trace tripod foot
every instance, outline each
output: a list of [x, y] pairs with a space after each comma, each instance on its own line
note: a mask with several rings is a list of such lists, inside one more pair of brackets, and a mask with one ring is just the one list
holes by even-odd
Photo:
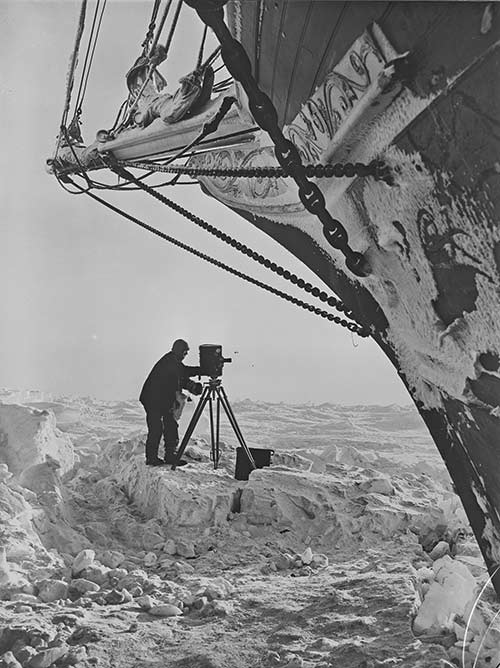
[[164, 458], [164, 463], [168, 465], [173, 465], [176, 467], [184, 466], [188, 463], [186, 460], [182, 459], [177, 460], [177, 456], [169, 456]]

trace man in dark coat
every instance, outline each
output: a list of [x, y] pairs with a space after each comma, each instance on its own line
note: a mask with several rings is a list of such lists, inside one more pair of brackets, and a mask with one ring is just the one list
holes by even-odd
[[[178, 424], [172, 412], [177, 407], [176, 393], [186, 388], [191, 393], [199, 395], [202, 391], [202, 384], [191, 381], [190, 376], [200, 375], [200, 367], [185, 366], [182, 361], [189, 351], [189, 347], [185, 340], [178, 339], [173, 344], [170, 352], [166, 354], [154, 365], [145, 382], [140, 395], [140, 401], [145, 408], [148, 433], [146, 444], [146, 464], [154, 466], [175, 463], [175, 450], [178, 444]], [[164, 438], [165, 452], [165, 460], [158, 459], [158, 450], [162, 434]]]

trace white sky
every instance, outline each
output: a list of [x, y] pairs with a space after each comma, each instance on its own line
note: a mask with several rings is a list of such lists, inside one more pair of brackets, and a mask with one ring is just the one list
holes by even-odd
[[[52, 153], [63, 106], [69, 58], [75, 35], [80, 2], [0, 0], [0, 54], [2, 69], [0, 88], [2, 201], [3, 211], [0, 227], [0, 263], [2, 318], [0, 333], [0, 387], [35, 388], [58, 394], [90, 395], [104, 399], [135, 399], [151, 366], [177, 338], [186, 338], [192, 347], [187, 363], [197, 364], [197, 346], [201, 343], [221, 343], [225, 355], [234, 358], [224, 371], [224, 384], [230, 398], [251, 398], [269, 401], [359, 404], [410, 403], [409, 396], [395, 371], [372, 340], [353, 339], [350, 333], [240, 280], [162, 241], [107, 210], [84, 195], [70, 196], [45, 171], [45, 161]], [[110, 127], [126, 93], [125, 74], [139, 54], [149, 19], [150, 3], [116, 0], [108, 2], [83, 111], [83, 134], [87, 144], [93, 142], [97, 129]], [[141, 192], [105, 196], [124, 209], [173, 236], [257, 278], [308, 301], [307, 295], [298, 291]], [[163, 192], [185, 207], [320, 287], [322, 282], [286, 250], [226, 208], [203, 195], [197, 186], [186, 186]], [[186, 5], [169, 64], [161, 70], [174, 89], [180, 75], [194, 66], [201, 32], [196, 15]]]

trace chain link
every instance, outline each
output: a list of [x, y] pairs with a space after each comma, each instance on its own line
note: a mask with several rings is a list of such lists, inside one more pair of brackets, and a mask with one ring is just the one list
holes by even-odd
[[349, 245], [347, 231], [339, 220], [333, 218], [327, 210], [324, 197], [318, 186], [309, 180], [297, 149], [293, 143], [284, 136], [278, 124], [277, 112], [270, 98], [261, 90], [252, 74], [251, 63], [241, 43], [234, 39], [224, 21], [223, 7], [225, 3], [221, 0], [206, 2], [206, 0], [185, 0], [188, 4], [196, 10], [202, 21], [212, 29], [221, 44], [221, 56], [229, 72], [243, 87], [249, 100], [249, 109], [258, 125], [269, 134], [274, 144], [276, 158], [286, 173], [291, 175], [299, 187], [299, 197], [305, 208], [319, 219], [323, 225], [323, 233], [328, 242], [344, 254], [346, 261], [346, 265], [351, 272], [360, 277], [366, 277], [372, 272], [367, 258], [361, 253], [353, 250]]
[[92, 198], [111, 210], [168, 242], [204, 260], [217, 267], [222, 269], [287, 301], [301, 308], [342, 326], [362, 337], [368, 337], [371, 333], [355, 323], [346, 320], [286, 293], [233, 268], [218, 260], [187, 245], [151, 226], [99, 197], [88, 190], [84, 189], [68, 177], [68, 181], [74, 185], [78, 190]]
[[[122, 178], [132, 182], [159, 201], [185, 217], [200, 227], [237, 250], [303, 290], [344, 314], [351, 319], [355, 320], [352, 311], [341, 301], [301, 278], [243, 244], [210, 224], [137, 179], [110, 156], [108, 160], [111, 169]], [[305, 302], [298, 301], [292, 302], [298, 305], [341, 325], [362, 337], [369, 337], [369, 331], [362, 325], [356, 322], [350, 322], [328, 313], [311, 305], [304, 306]], [[271, 291], [275, 289], [268, 286]], [[232, 270], [234, 274], [238, 270]]]
[[[120, 161], [119, 164], [126, 167], [142, 169], [156, 172], [169, 173], [193, 176], [226, 177], [230, 176], [248, 178], [254, 177], [261, 178], [282, 178], [291, 176], [282, 166], [258, 166], [246, 168], [211, 168], [165, 165], [139, 161]], [[377, 180], [382, 180], [391, 185], [392, 177], [388, 167], [383, 161], [374, 160], [367, 164], [358, 162], [354, 163], [316, 164], [308, 164], [303, 167], [308, 178], [340, 178], [345, 177], [352, 178], [356, 176], [363, 177], [371, 176]]]

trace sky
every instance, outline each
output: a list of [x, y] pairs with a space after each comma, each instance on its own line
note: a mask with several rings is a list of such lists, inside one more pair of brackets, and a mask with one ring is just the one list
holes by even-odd
[[[408, 405], [411, 399], [394, 369], [376, 345], [280, 299], [166, 243], [111, 212], [84, 195], [69, 195], [45, 169], [45, 160], [52, 155], [63, 107], [69, 58], [74, 43], [80, 3], [73, 0], [0, 0], [0, 55], [3, 73], [0, 83], [0, 120], [4, 132], [0, 160], [3, 211], [0, 226], [0, 266], [2, 321], [0, 332], [0, 387], [41, 390], [58, 395], [92, 396], [107, 400], [135, 399], [149, 370], [178, 337], [188, 340], [191, 350], [186, 363], [197, 365], [199, 343], [219, 343], [233, 363], [225, 365], [223, 380], [229, 398], [290, 403], [395, 404]], [[108, 0], [83, 108], [83, 137], [90, 144], [98, 129], [110, 127], [126, 94], [125, 74], [140, 53], [149, 18], [150, 3], [130, 0]], [[153, 226], [238, 269], [304, 300], [304, 294], [142, 193], [112, 193], [107, 199]], [[203, 195], [198, 186], [182, 186], [166, 192], [169, 197], [239, 240], [323, 289], [323, 283], [288, 251], [218, 202]], [[175, 89], [179, 77], [195, 65], [202, 27], [193, 11], [185, 5], [167, 65], [160, 70]]]

